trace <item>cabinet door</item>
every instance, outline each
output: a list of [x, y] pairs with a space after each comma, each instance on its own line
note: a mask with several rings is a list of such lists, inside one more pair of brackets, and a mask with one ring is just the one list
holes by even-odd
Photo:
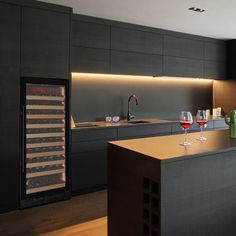
[[20, 7], [17, 6], [0, 3], [0, 79], [0, 128], [1, 132], [0, 139], [0, 146], [1, 150], [0, 159], [0, 167], [1, 173], [0, 184], [1, 188], [0, 203], [0, 213], [11, 210], [17, 209], [18, 205], [19, 177], [19, 161], [20, 157], [19, 142], [19, 132], [20, 92], [19, 86], [20, 84], [19, 78], [20, 64]]
[[148, 54], [118, 51], [111, 51], [111, 73], [138, 75], [162, 75], [162, 56], [158, 55], [154, 55]]
[[199, 59], [203, 60], [204, 58], [204, 43], [203, 41], [191, 39], [175, 37], [166, 35], [164, 37], [164, 55], [171, 56], [188, 58]]
[[202, 60], [191, 59], [185, 58], [174, 57], [164, 56], [163, 67], [163, 74], [167, 76], [175, 76], [192, 77], [203, 78], [204, 74], [204, 61]]
[[226, 44], [222, 41], [218, 42], [205, 42], [205, 60], [222, 61], [226, 61]]
[[162, 55], [163, 40], [163, 36], [159, 34], [141, 31], [139, 30], [126, 29], [124, 28], [112, 27], [111, 30], [111, 49], [118, 50], [147, 53], [153, 54], [157, 54]]
[[204, 67], [204, 77], [210, 79], [226, 79], [226, 63], [221, 61], [207, 61], [206, 59]]
[[118, 139], [122, 139], [144, 137], [153, 136], [170, 135], [171, 133], [171, 124], [147, 124], [143, 125], [131, 126], [118, 127]]
[[63, 78], [68, 79], [69, 73], [69, 51], [70, 15], [68, 14], [39, 9], [35, 9], [26, 7], [22, 7], [22, 12], [21, 54], [21, 76], [56, 78]]
[[71, 56], [71, 71], [74, 72], [87, 72], [92, 73], [90, 72], [105, 73], [109, 73], [110, 71], [110, 65], [109, 61], [110, 57], [109, 54], [109, 50], [103, 49], [92, 48], [80, 47], [74, 46], [76, 47], [72, 47]]
[[107, 151], [106, 149], [104, 150], [100, 150], [88, 152], [73, 154], [72, 159], [72, 191], [75, 192], [88, 192], [100, 187], [104, 187], [107, 183]]
[[97, 48], [109, 49], [110, 47], [110, 27], [107, 25], [100, 24], [73, 20], [72, 23], [72, 45], [75, 46], [79, 46]]

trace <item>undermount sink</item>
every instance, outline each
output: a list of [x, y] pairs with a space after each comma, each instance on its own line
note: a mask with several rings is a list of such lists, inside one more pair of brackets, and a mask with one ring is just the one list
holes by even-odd
[[88, 127], [94, 127], [99, 126], [97, 124], [87, 123], [76, 123], [75, 125], [77, 128], [82, 127], [80, 128], [85, 127], [85, 128]]
[[134, 121], [130, 121], [127, 123], [132, 124], [140, 124], [151, 123], [151, 122], [143, 120], [138, 120]]

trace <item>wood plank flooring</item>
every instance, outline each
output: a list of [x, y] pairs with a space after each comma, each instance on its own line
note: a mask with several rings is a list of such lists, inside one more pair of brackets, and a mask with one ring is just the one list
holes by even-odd
[[16, 211], [4, 214], [0, 214], [0, 236], [36, 236], [40, 235], [55, 236], [60, 236], [64, 235], [69, 236], [107, 236], [106, 226], [107, 206], [107, 191], [102, 191], [74, 197], [70, 200], [55, 203], [23, 210]]
[[39, 235], [41, 236], [107, 236], [107, 217], [103, 217], [96, 220], [91, 221], [73, 226], [54, 231], [47, 233]]

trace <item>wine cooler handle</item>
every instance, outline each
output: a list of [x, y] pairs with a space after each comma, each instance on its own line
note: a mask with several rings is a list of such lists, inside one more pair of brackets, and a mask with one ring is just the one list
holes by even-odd
[[25, 136], [26, 138], [25, 129], [25, 108], [23, 105], [22, 110], [22, 137], [23, 135], [22, 140], [22, 172], [25, 173], [25, 157], [26, 159], [25, 154]]

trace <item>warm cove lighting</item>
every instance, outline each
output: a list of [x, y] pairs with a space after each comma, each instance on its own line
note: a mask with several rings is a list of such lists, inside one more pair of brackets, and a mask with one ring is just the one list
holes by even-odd
[[214, 81], [211, 79], [198, 78], [186, 77], [177, 77], [159, 76], [146, 76], [132, 75], [128, 75], [110, 74], [106, 74], [88, 73], [78, 73], [72, 72], [72, 78], [75, 79], [83, 79], [87, 78], [87, 79], [91, 78], [95, 78], [100, 79], [98, 78], [105, 79], [110, 79], [114, 78], [115, 79], [135, 79], [148, 80], [146, 79], [165, 81], [173, 81], [173, 79], [176, 83], [178, 81], [182, 82], [184, 81], [199, 82], [209, 82], [207, 83]]

